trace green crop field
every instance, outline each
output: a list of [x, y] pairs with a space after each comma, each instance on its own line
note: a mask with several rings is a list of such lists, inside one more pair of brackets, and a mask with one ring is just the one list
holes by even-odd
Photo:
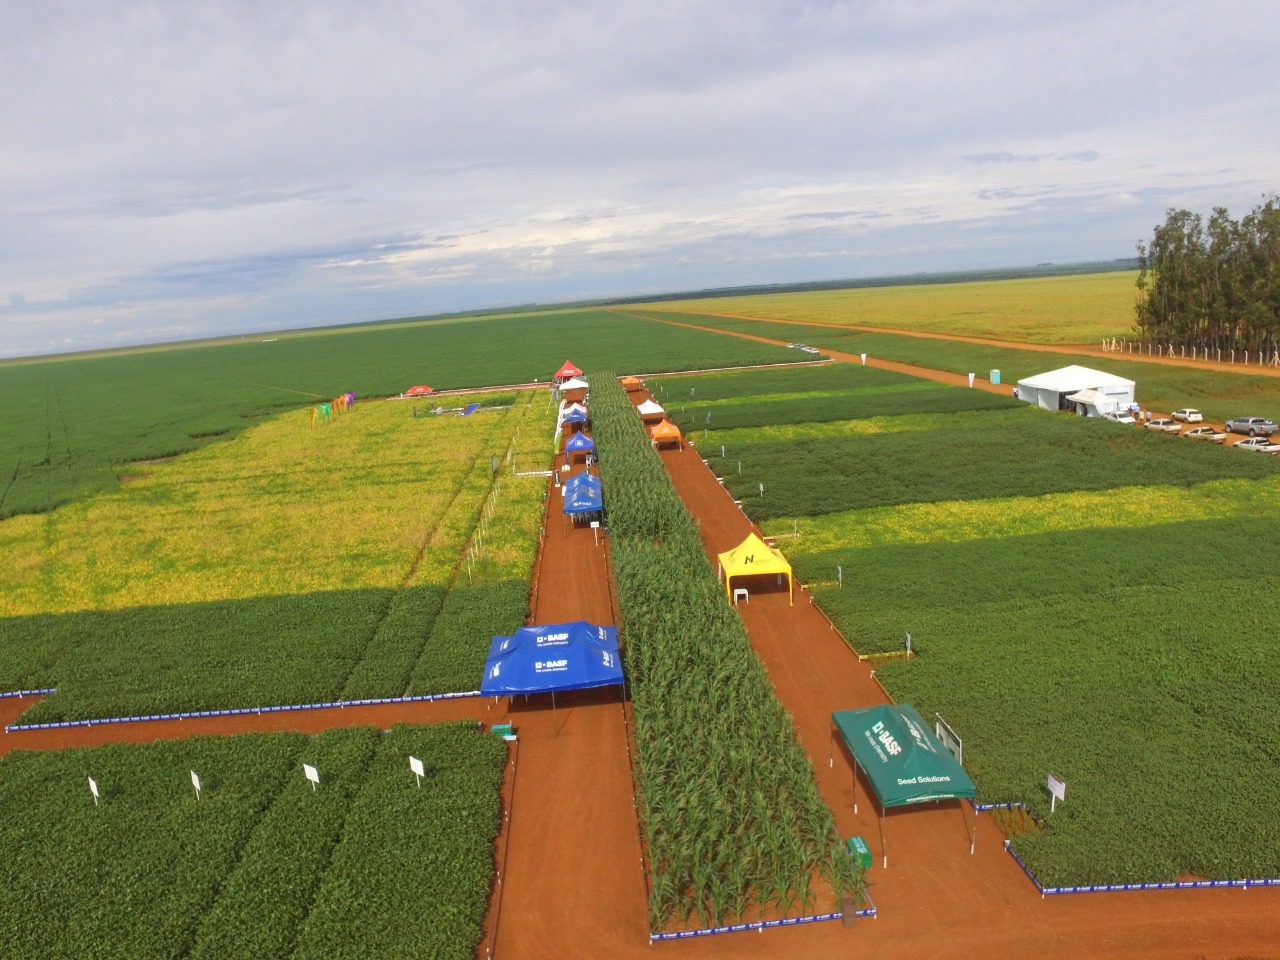
[[1210, 419], [1222, 420], [1240, 415], [1258, 415], [1280, 420], [1280, 377], [1239, 367], [1240, 372], [1156, 364], [1134, 359], [1130, 355], [1116, 354], [1104, 357], [1071, 352], [1068, 346], [1059, 351], [1021, 349], [891, 334], [812, 328], [801, 331], [793, 325], [687, 314], [671, 317], [682, 321], [791, 342], [798, 339], [825, 349], [870, 356], [963, 375], [971, 371], [986, 380], [992, 370], [1000, 370], [1003, 383], [1014, 384], [1018, 379], [1071, 364], [1104, 370], [1136, 381], [1136, 398], [1146, 408], [1166, 412], [1185, 406], [1200, 408]]
[[479, 395], [508, 406], [482, 409], [469, 417], [414, 415], [409, 401], [363, 402], [334, 422], [312, 428], [303, 411], [264, 420], [235, 438], [162, 463], [140, 466], [124, 485], [42, 514], [0, 520], [0, 689], [58, 688], [23, 718], [29, 722], [475, 690], [491, 633], [523, 623], [546, 480], [513, 476], [508, 464], [544, 448], [555, 418], [546, 392]]
[[[0, 759], [0, 858], [8, 868], [0, 891], [0, 953], [6, 960], [204, 958], [256, 960], [384, 956], [471, 958], [480, 940], [493, 871], [493, 843], [501, 820], [499, 791], [506, 759], [505, 744], [468, 722], [433, 726], [398, 726], [386, 733], [370, 728], [345, 728], [310, 737], [288, 733], [188, 740], [45, 752], [14, 752]], [[408, 765], [409, 755], [422, 759], [427, 774], [420, 789]], [[302, 763], [317, 767], [321, 783], [315, 791], [303, 776]], [[95, 778], [102, 798], [95, 807], [86, 778]], [[203, 793], [197, 802], [189, 772], [199, 774]]]
[[[693, 314], [721, 314], [795, 321], [858, 325], [1047, 344], [1095, 343], [1105, 337], [1130, 335], [1135, 327], [1136, 270], [1090, 274], [953, 283], [935, 283], [711, 298], [644, 305], [644, 309]], [[787, 339], [817, 342], [818, 330], [791, 326]]]
[[[1274, 459], [1028, 408], [917, 413], [891, 374], [874, 380], [901, 405], [894, 416], [869, 399], [866, 419], [781, 424], [769, 407], [798, 410], [793, 390], [780, 398], [776, 378], [759, 386], [757, 426], [708, 431], [701, 450], [790, 559], [796, 572], [859, 653], [899, 651], [909, 629], [918, 657], [881, 663], [878, 674], [898, 700], [914, 703], [928, 719], [939, 711], [965, 739], [965, 759], [984, 801], [1021, 801], [1047, 816], [1046, 770], [1062, 775], [1070, 789], [1043, 831], [1018, 837], [1014, 846], [1047, 885], [1280, 876], [1280, 839], [1272, 812], [1280, 800], [1280, 780], [1263, 774], [1280, 760], [1280, 722], [1269, 702], [1279, 686], [1280, 571], [1270, 559], [1280, 528], [1280, 465]], [[817, 371], [805, 383], [817, 394], [829, 389]], [[699, 381], [697, 393], [732, 400]], [[749, 374], [736, 384], [750, 397]]]
[[0, 516], [47, 510], [97, 490], [112, 489], [129, 463], [193, 450], [214, 438], [234, 435], [260, 417], [322, 401], [349, 389], [362, 397], [395, 395], [417, 383], [442, 389], [548, 380], [567, 356], [584, 369], [603, 364], [638, 372], [795, 361], [795, 352], [598, 311], [571, 311], [476, 319], [411, 322], [249, 338], [236, 342], [152, 349], [95, 357], [0, 363], [0, 403], [7, 414], [0, 422]]

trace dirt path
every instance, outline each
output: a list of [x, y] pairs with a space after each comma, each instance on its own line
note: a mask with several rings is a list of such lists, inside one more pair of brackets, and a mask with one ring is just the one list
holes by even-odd
[[[878, 858], [869, 878], [880, 916], [847, 932], [839, 923], [716, 938], [741, 943], [740, 956], [834, 956], [871, 953], [880, 958], [949, 957], [1234, 957], [1274, 953], [1280, 941], [1280, 889], [1057, 896], [1042, 900], [1003, 847], [1002, 838], [987, 815], [978, 817], [976, 854], [970, 855], [967, 828], [973, 816], [954, 804], [890, 813], [885, 822], [885, 845], [864, 780], [857, 783], [859, 813], [855, 815], [851, 766], [837, 747], [831, 767], [830, 711], [885, 702], [866, 665], [858, 660], [810, 602], [808, 591], [797, 590], [795, 607], [788, 606], [785, 588], [756, 594], [738, 607], [753, 643], [814, 764], [815, 777], [843, 835], [864, 835]], [[698, 520], [709, 556], [737, 545], [753, 527], [693, 449], [661, 453], [679, 492]], [[883, 869], [879, 858], [888, 850], [889, 868]]]
[[[956, 386], [968, 386], [968, 376], [888, 360], [868, 355], [866, 362], [867, 366], [899, 372], [919, 378]], [[672, 320], [658, 320], [657, 322], [735, 337], [769, 345], [785, 345], [785, 341], [752, 334], [698, 325]], [[973, 388], [1009, 397], [1012, 387], [1002, 384], [992, 384], [987, 380], [975, 377]], [[824, 349], [824, 353], [838, 361], [858, 364], [862, 362], [860, 354]]]
[[[508, 840], [507, 862], [495, 958], [607, 957], [622, 948], [648, 949], [647, 901], [620, 688], [557, 695], [555, 712], [546, 696], [513, 705], [510, 715], [519, 737], [520, 750]], [[537, 624], [582, 619], [601, 624], [616, 624], [604, 540], [597, 545], [593, 530], [564, 521], [560, 491], [553, 488], [548, 500], [534, 617]]]
[[[697, 315], [782, 324], [800, 327], [841, 330], [967, 343], [1009, 349], [1065, 354], [1082, 354], [1109, 359], [1119, 359], [1170, 366], [1187, 367], [1228, 372], [1280, 376], [1280, 367], [1252, 365], [1171, 357], [1164, 357], [1105, 350], [1099, 346], [1084, 344], [1046, 344], [1018, 341], [1009, 341], [952, 334], [853, 324], [841, 324], [818, 321], [805, 321], [764, 316], [718, 313], [697, 313], [690, 311], [687, 315]], [[646, 312], [645, 319], [659, 319]]]

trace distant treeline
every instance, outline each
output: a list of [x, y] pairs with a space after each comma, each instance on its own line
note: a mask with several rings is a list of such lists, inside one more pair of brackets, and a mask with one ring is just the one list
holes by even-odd
[[919, 273], [866, 278], [709, 288], [701, 290], [631, 296], [591, 302], [605, 306], [777, 293], [787, 293], [911, 285], [942, 284], [1050, 277], [1133, 270], [1138, 268], [1138, 258], [1122, 258], [1114, 260], [1065, 264], [1041, 263], [1035, 266], [935, 273]]
[[1150, 244], [1139, 244], [1137, 326], [1148, 339], [1182, 345], [1270, 352], [1280, 347], [1280, 198], [1272, 196], [1237, 222], [1224, 207], [1215, 208], [1209, 219], [1182, 209], [1168, 211], [1166, 222], [1156, 228]]

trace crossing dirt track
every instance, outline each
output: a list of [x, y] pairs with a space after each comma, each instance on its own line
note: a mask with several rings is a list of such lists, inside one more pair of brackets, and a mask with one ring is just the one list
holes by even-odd
[[[282, 728], [308, 731], [360, 723], [426, 722], [467, 716], [489, 723], [510, 720], [518, 732], [515, 773], [505, 793], [510, 819], [498, 844], [503, 875], [489, 909], [494, 957], [504, 960], [583, 958], [808, 958], [812, 957], [941, 958], [1228, 958], [1280, 956], [1280, 888], [1069, 895], [1042, 899], [1003, 847], [1003, 839], [986, 814], [976, 819], [976, 853], [969, 854], [973, 812], [955, 803], [891, 813], [885, 819], [882, 845], [877, 808], [863, 780], [857, 782], [858, 815], [849, 760], [831, 741], [830, 711], [886, 702], [881, 688], [800, 588], [791, 607], [784, 591], [769, 587], [738, 607], [753, 643], [813, 763], [815, 778], [843, 836], [866, 836], [877, 858], [868, 878], [879, 916], [844, 927], [839, 921], [650, 944], [641, 849], [629, 763], [626, 707], [615, 688], [582, 692], [513, 703], [475, 698], [429, 703], [13, 733], [0, 738], [0, 751]], [[561, 519], [559, 490], [550, 491], [533, 598], [534, 623], [584, 619], [602, 623], [618, 622], [610, 585], [607, 543]], [[692, 447], [661, 454], [679, 493], [700, 524], [702, 538], [711, 556], [739, 544], [752, 526]], [[6, 723], [30, 702], [0, 701]]]

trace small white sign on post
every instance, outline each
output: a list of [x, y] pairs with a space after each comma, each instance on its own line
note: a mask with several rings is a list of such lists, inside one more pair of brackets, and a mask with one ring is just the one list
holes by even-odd
[[88, 784], [95, 806], [97, 806], [99, 801], [99, 788], [94, 778], [88, 776]]
[[968, 384], [971, 389], [974, 385], [975, 377], [975, 373], [971, 372], [968, 375]]
[[191, 769], [190, 774], [191, 781], [195, 791], [197, 801], [199, 801], [202, 787], [200, 778], [197, 772]]
[[411, 769], [415, 776], [419, 790], [421, 786], [421, 778], [425, 775], [425, 771], [423, 761], [417, 757], [409, 756], [409, 764]]
[[599, 537], [600, 521], [590, 521], [590, 527], [592, 528], [595, 545], [599, 546]]
[[305, 776], [312, 783], [313, 793], [320, 781], [317, 768], [304, 762], [303, 767]]
[[865, 366], [867, 359], [867, 353], [860, 353], [861, 361], [861, 365]]
[[1065, 801], [1065, 782], [1052, 772], [1048, 772], [1046, 786], [1051, 795], [1051, 814], [1056, 807], [1056, 802], [1060, 800]]

